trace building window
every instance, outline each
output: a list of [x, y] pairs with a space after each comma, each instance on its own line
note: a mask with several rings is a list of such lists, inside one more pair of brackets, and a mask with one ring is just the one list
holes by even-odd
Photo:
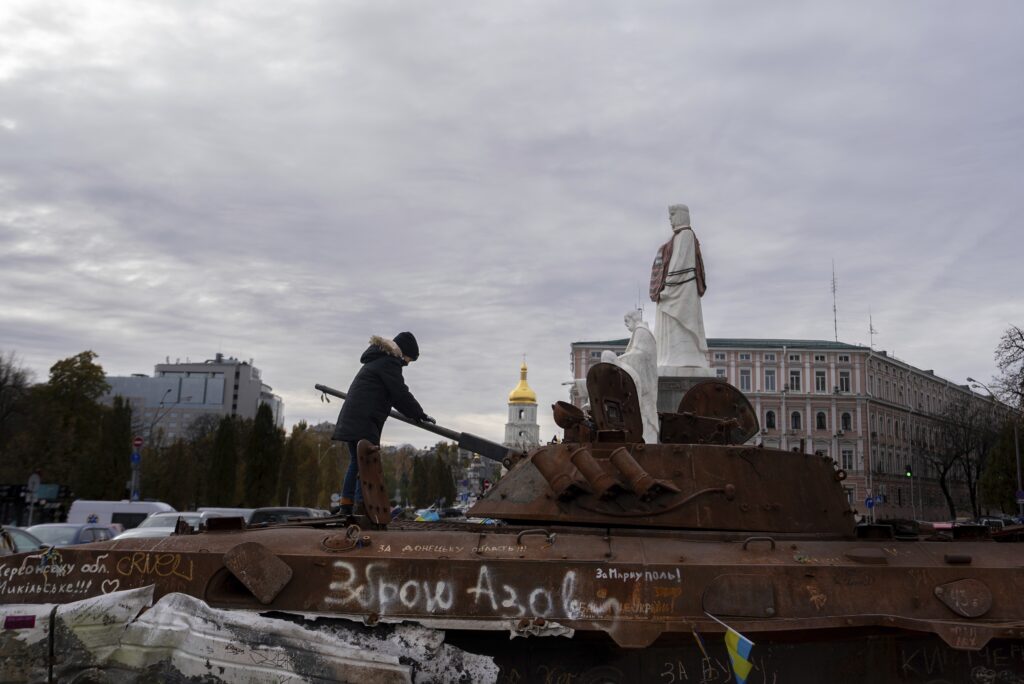
[[799, 354], [789, 354], [788, 359], [792, 362], [796, 361], [797, 362], [801, 360], [801, 355]]
[[765, 369], [764, 374], [764, 390], [767, 392], [772, 392], [776, 391], [776, 369]]
[[843, 370], [839, 372], [839, 383], [838, 387], [840, 392], [849, 393], [851, 390], [850, 375], [850, 371]]
[[801, 391], [801, 372], [798, 370], [790, 370], [789, 377], [789, 389], [792, 391], [797, 392]]
[[768, 429], [776, 429], [776, 415], [774, 411], [770, 410], [765, 413], [765, 427]]
[[751, 354], [749, 353], [740, 353], [739, 356], [739, 360], [744, 361], [750, 361], [751, 359]]
[[848, 354], [842, 354], [838, 355], [838, 361], [841, 363], [849, 363], [850, 361], [850, 355]]
[[726, 377], [726, 369], [724, 368], [716, 368], [716, 377], [718, 378], [725, 379]]
[[825, 412], [820, 411], [816, 413], [816, 430], [827, 430], [827, 420]]
[[748, 392], [751, 390], [751, 369], [740, 369], [739, 379], [740, 383], [739, 387], [741, 391]]
[[845, 449], [841, 449], [841, 468], [846, 471], [852, 471], [854, 467], [853, 455], [854, 453], [852, 449], [843, 448]]
[[826, 370], [815, 370], [815, 392], [819, 393], [823, 393], [827, 392], [826, 383]]
[[802, 421], [801, 420], [801, 415], [799, 411], [792, 411], [790, 418], [790, 426], [792, 430], [800, 430]]
[[518, 416], [520, 420], [524, 419], [525, 417], [525, 410], [521, 409], [518, 412]]
[[600, 359], [601, 355], [601, 351], [591, 351], [590, 354], [590, 358], [593, 359]]
[[763, 356], [763, 360], [766, 361], [772, 361], [772, 362], [776, 361], [776, 354], [774, 353], [765, 353]]
[[844, 431], [848, 431], [852, 430], [852, 417], [850, 413], [844, 412], [841, 416], [841, 429]]
[[717, 361], [722, 361], [726, 360], [726, 354], [723, 352], [715, 352], [714, 355], [714, 359]]
[[817, 362], [825, 362], [827, 357], [823, 354], [815, 354], [814, 357], [814, 361]]

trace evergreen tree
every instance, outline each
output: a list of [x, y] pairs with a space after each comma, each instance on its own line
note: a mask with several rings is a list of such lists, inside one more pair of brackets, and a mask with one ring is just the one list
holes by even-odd
[[340, 493], [345, 472], [347, 469], [350, 457], [346, 445], [338, 442], [338, 446], [328, 453], [323, 449], [319, 452], [321, 457], [317, 464], [318, 480], [318, 487], [317, 506], [321, 508], [329, 508], [331, 504], [331, 494]]
[[198, 476], [194, 478], [194, 488], [191, 498], [196, 503], [196, 507], [211, 505], [212, 496], [209, 490], [209, 474], [212, 464], [214, 444], [221, 417], [215, 414], [204, 414], [194, 419], [189, 425], [185, 433], [185, 440], [188, 444], [195, 470]]
[[165, 448], [155, 451], [155, 463], [144, 470], [144, 492], [147, 498], [154, 498], [168, 503], [178, 510], [194, 510], [197, 506], [194, 496], [198, 474], [195, 467], [195, 456], [190, 444], [182, 439], [177, 439]]
[[453, 504], [456, 493], [453, 474], [450, 466], [440, 453], [436, 453], [431, 463], [429, 479], [431, 488], [431, 501], [440, 503], [443, 499], [443, 505], [448, 506]]
[[430, 484], [428, 480], [429, 474], [429, 470], [425, 463], [425, 457], [415, 457], [413, 461], [412, 473], [409, 494], [409, 498], [414, 506], [419, 507], [424, 507], [430, 505]]
[[75, 463], [73, 482], [74, 491], [78, 498], [105, 500], [115, 500], [127, 497], [127, 483], [131, 476], [130, 460], [132, 432], [131, 427], [132, 413], [130, 405], [120, 396], [115, 396], [111, 407], [102, 407], [96, 431], [95, 445], [90, 454], [82, 454]]
[[238, 465], [236, 420], [230, 416], [224, 416], [219, 423], [215, 434], [209, 461], [208, 492], [208, 499], [213, 505], [233, 507], [240, 503], [235, 494]]
[[283, 446], [277, 481], [276, 498], [281, 505], [313, 505], [304, 501], [298, 488], [298, 463], [299, 457], [297, 450], [300, 440], [295, 438], [296, 433], [293, 429], [292, 437], [287, 439]]
[[272, 506], [276, 504], [276, 485], [283, 455], [284, 440], [283, 433], [275, 424], [271, 408], [266, 404], [261, 404], [254, 419], [243, 461], [245, 469], [244, 477], [245, 487], [244, 497], [250, 507]]

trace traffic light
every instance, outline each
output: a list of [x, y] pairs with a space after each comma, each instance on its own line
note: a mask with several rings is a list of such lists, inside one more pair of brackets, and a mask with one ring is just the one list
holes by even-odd
[[911, 466], [909, 464], [905, 466], [905, 475], [908, 479], [909, 478], [913, 477]]

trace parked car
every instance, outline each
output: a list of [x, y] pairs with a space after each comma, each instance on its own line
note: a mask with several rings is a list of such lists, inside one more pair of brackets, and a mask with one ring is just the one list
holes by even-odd
[[168, 504], [156, 501], [128, 501], [74, 500], [70, 508], [67, 522], [80, 524], [91, 523], [104, 525], [119, 524], [126, 530], [140, 525], [150, 514], [158, 512], [174, 512], [174, 508]]
[[974, 522], [975, 524], [987, 526], [994, 531], [1003, 529], [1007, 524], [1005, 520], [1001, 518], [992, 516], [984, 516], [977, 518]]
[[327, 512], [317, 509], [302, 507], [266, 507], [255, 509], [249, 521], [250, 526], [254, 525], [287, 522], [293, 518], [308, 518], [325, 517]]
[[55, 523], [32, 525], [26, 530], [46, 545], [60, 547], [99, 541], [111, 540], [116, 534], [109, 526], [94, 524]]
[[31, 534], [19, 528], [11, 526], [3, 526], [0, 529], [0, 556], [3, 556], [32, 551], [40, 549], [43, 545], [41, 541]]
[[194, 531], [198, 530], [200, 525], [210, 518], [221, 516], [208, 512], [190, 511], [192, 512], [169, 512], [153, 513], [134, 528], [126, 531], [116, 536], [115, 540], [131, 538], [157, 538], [170, 536], [173, 532], [178, 520], [182, 519], [191, 526]]

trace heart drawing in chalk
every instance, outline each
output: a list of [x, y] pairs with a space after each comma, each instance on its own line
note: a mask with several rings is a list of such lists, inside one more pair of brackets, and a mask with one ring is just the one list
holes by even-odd
[[104, 594], [106, 594], [117, 591], [119, 589], [120, 581], [119, 579], [114, 579], [110, 580], [103, 580], [101, 584], [101, 589]]

